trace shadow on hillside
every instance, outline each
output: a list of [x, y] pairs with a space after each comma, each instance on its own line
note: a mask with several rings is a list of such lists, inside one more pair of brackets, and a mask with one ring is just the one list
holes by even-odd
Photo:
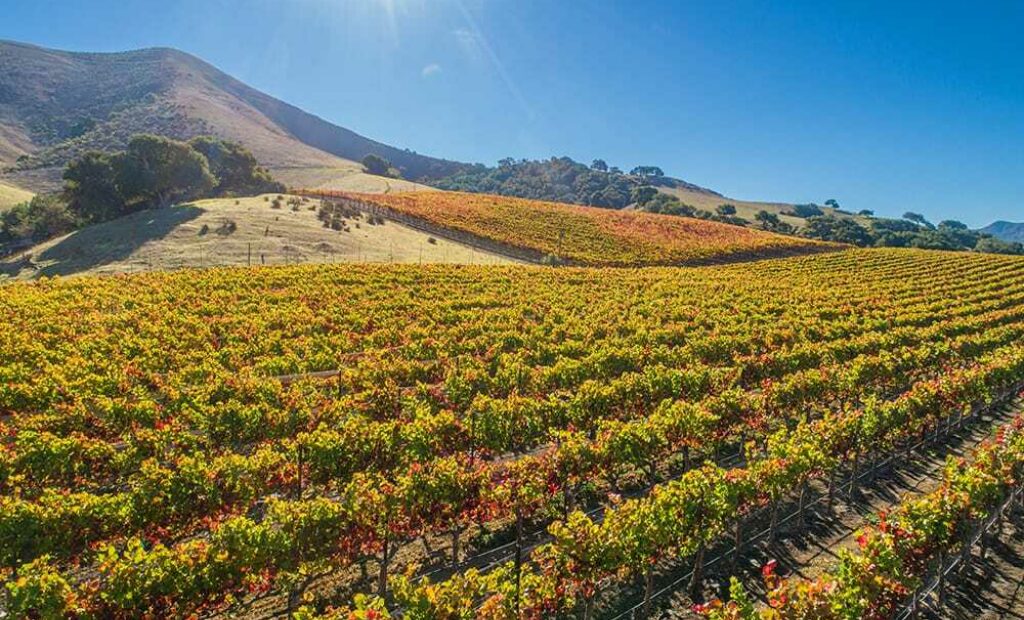
[[165, 237], [181, 225], [194, 219], [203, 213], [203, 209], [190, 205], [182, 205], [168, 208], [142, 211], [113, 221], [95, 225], [76, 231], [32, 258], [33, 262], [45, 265], [37, 271], [36, 276], [70, 275], [129, 258], [144, 244]]

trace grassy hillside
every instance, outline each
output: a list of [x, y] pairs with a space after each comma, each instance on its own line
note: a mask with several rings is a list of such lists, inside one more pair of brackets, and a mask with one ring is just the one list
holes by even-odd
[[705, 211], [715, 212], [716, 207], [723, 204], [731, 204], [735, 206], [737, 211], [736, 215], [751, 222], [755, 221], [754, 217], [756, 213], [763, 210], [779, 215], [781, 220], [795, 226], [802, 226], [804, 219], [784, 214], [793, 205], [786, 203], [779, 203], [748, 201], [735, 200], [712, 192], [706, 192], [683, 187], [658, 187], [659, 191], [676, 197], [683, 203]]
[[[723, 196], [714, 192], [684, 187], [658, 187], [659, 191], [676, 197], [683, 203], [706, 211], [715, 212], [716, 207], [723, 204], [730, 204], [736, 207], [736, 216], [756, 224], [755, 215], [761, 210], [778, 215], [782, 221], [797, 227], [803, 227], [806, 219], [787, 214], [792, 208], [794, 204], [788, 203], [762, 202], [737, 200]], [[822, 212], [840, 217], [851, 217], [863, 222], [864, 218], [840, 213], [830, 207], [819, 206]]]
[[34, 194], [31, 192], [12, 185], [0, 182], [0, 212], [1, 212], [15, 205], [31, 200]]
[[620, 266], [696, 264], [833, 250], [843, 246], [778, 235], [741, 227], [690, 218], [596, 208], [489, 195], [451, 192], [416, 192], [381, 195], [338, 193], [334, 194], [339, 200], [373, 204], [441, 226], [544, 256], [579, 264]]
[[120, 150], [134, 133], [149, 132], [183, 140], [206, 132], [248, 145], [260, 161], [274, 172], [306, 169], [339, 170], [349, 174], [362, 170], [357, 161], [372, 152], [386, 157], [409, 178], [450, 175], [463, 164], [428, 157], [379, 143], [327, 122], [251, 88], [193, 56], [172, 49], [150, 49], [111, 54], [62, 52], [17, 43], [0, 42], [0, 168], [15, 168], [6, 174], [28, 186], [52, 190], [59, 182], [59, 169], [70, 159], [89, 149]]
[[384, 177], [363, 172], [361, 167], [342, 166], [318, 168], [314, 167], [282, 169], [274, 171], [275, 178], [290, 187], [323, 190], [330, 190], [373, 193], [387, 193], [407, 191], [429, 191], [435, 188], [426, 185], [402, 179]]
[[[139, 212], [113, 221], [95, 225], [36, 246], [26, 253], [0, 263], [0, 278], [32, 279], [40, 276], [115, 273], [225, 265], [361, 262], [499, 264], [514, 261], [438, 238], [393, 222], [370, 224], [367, 217], [349, 217], [344, 221], [345, 231], [325, 227], [317, 214], [318, 201], [310, 200], [294, 211], [292, 206], [273, 207], [273, 196], [251, 198], [206, 200], [165, 209]], [[31, 264], [26, 263], [26, 255], [31, 257]]]

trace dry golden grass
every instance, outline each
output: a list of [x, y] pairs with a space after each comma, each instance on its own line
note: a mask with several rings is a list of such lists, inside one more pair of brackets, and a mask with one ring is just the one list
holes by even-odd
[[[93, 226], [36, 246], [28, 252], [35, 267], [24, 264], [22, 256], [0, 263], [0, 278], [30, 279], [44, 275], [105, 274], [204, 266], [352, 262], [507, 264], [516, 261], [438, 238], [433, 239], [423, 232], [389, 221], [381, 225], [370, 225], [366, 217], [347, 220], [349, 232], [325, 228], [317, 216], [318, 201], [303, 203], [297, 212], [286, 204], [280, 209], [272, 208], [273, 196], [248, 198], [205, 200], [160, 210], [144, 211], [113, 221]], [[232, 221], [236, 227], [229, 233]]]
[[[805, 224], [805, 219], [791, 215], [784, 214], [794, 206], [789, 203], [762, 202], [737, 200], [684, 188], [659, 188], [659, 191], [675, 196], [683, 203], [706, 211], [715, 212], [716, 207], [723, 204], [730, 204], [736, 207], [736, 215], [752, 223], [756, 222], [755, 216], [761, 210], [778, 215], [782, 221], [799, 228]], [[849, 217], [865, 223], [865, 218], [838, 213], [830, 207], [820, 207], [824, 213], [835, 215], [840, 218]]]
[[402, 179], [394, 179], [364, 173], [361, 164], [326, 167], [272, 168], [271, 172], [275, 179], [290, 187], [318, 190], [330, 190], [366, 193], [390, 193], [412, 191], [428, 191], [435, 188]]
[[756, 213], [763, 210], [779, 215], [780, 219], [795, 226], [802, 226], [805, 221], [801, 218], [782, 214], [793, 205], [782, 203], [775, 203], [737, 200], [684, 188], [658, 188], [663, 192], [679, 198], [681, 202], [699, 209], [714, 212], [717, 206], [724, 204], [730, 204], [735, 206], [737, 211], [736, 215], [751, 222], [755, 221]]
[[0, 212], [4, 211], [18, 204], [31, 200], [34, 194], [31, 192], [9, 184], [0, 181]]

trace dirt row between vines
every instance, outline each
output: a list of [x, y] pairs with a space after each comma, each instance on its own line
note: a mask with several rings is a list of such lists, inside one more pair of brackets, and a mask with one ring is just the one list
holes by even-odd
[[[917, 449], [909, 460], [899, 460], [860, 482], [855, 500], [849, 502], [845, 488], [837, 490], [835, 504], [830, 512], [823, 501], [806, 508], [806, 527], [798, 530], [794, 519], [780, 526], [776, 543], [769, 548], [764, 542], [745, 545], [735, 572], [753, 594], [764, 596], [760, 567], [770, 560], [777, 560], [779, 574], [812, 578], [830, 569], [837, 559], [839, 549], [856, 547], [856, 531], [872, 521], [879, 511], [910, 497], [927, 493], [938, 486], [947, 456], [969, 456], [974, 448], [991, 434], [996, 426], [1006, 422], [1024, 408], [1024, 403], [1016, 402], [979, 415], [949, 437]], [[359, 591], [372, 591], [378, 563], [370, 560], [365, 574], [358, 566], [328, 567], [320, 574], [311, 576], [306, 592], [310, 601], [342, 603]], [[467, 559], [459, 568], [487, 568], [511, 557], [510, 524], [500, 520], [473, 536], [468, 531], [463, 542], [463, 557]], [[419, 539], [399, 545], [392, 560], [392, 572], [398, 572], [410, 562], [425, 563], [426, 572], [437, 580], [451, 574], [449, 538], [445, 536], [429, 536], [427, 546]], [[279, 591], [249, 599], [220, 617], [243, 617], [250, 620], [288, 617], [288, 595]], [[662, 618], [693, 618], [690, 599], [685, 595], [687, 581], [682, 579], [676, 593], [656, 599], [654, 609], [662, 609]], [[727, 558], [706, 569], [703, 583], [705, 598], [723, 595], [729, 580], [728, 568], [730, 563]], [[626, 587], [620, 596], [610, 592], [612, 600], [600, 617], [614, 618], [640, 595]], [[663, 569], [658, 579], [658, 589], [689, 572], [689, 561]], [[524, 555], [548, 538], [542, 528], [524, 542]], [[811, 484], [809, 498], [824, 496], [827, 490], [823, 480]], [[753, 522], [745, 527], [750, 533], [762, 529], [763, 523]], [[601, 510], [597, 508], [592, 516], [599, 519]]]
[[947, 595], [947, 603], [944, 607], [921, 614], [923, 620], [1001, 620], [1024, 619], [1024, 515], [1018, 514], [1004, 527], [1001, 539], [993, 536], [985, 558], [980, 557], [979, 548], [975, 546], [969, 566], [951, 585]]
[[[777, 561], [777, 575], [813, 579], [832, 569], [838, 561], [840, 550], [857, 548], [856, 539], [860, 528], [876, 522], [878, 513], [905, 500], [931, 492], [939, 486], [947, 457], [969, 457], [979, 444], [993, 435], [994, 430], [1024, 410], [1024, 402], [1017, 401], [994, 412], [983, 414], [943, 442], [914, 453], [910, 460], [898, 461], [880, 470], [870, 479], [861, 482], [854, 502], [847, 498], [845, 489], [838, 493], [831, 514], [823, 501], [807, 510], [805, 528], [800, 529], [792, 522], [781, 528], [775, 545], [761, 544], [746, 548], [737, 565], [735, 576], [741, 580], [749, 591], [763, 601], [765, 593], [761, 569], [769, 560]], [[986, 562], [975, 561], [968, 576], [952, 590], [949, 606], [933, 618], [1024, 618], [1024, 527], [1021, 523], [1019, 530], [1010, 525], [1001, 541], [990, 550]], [[707, 571], [704, 583], [706, 599], [725, 594], [729, 583], [728, 560]], [[672, 595], [670, 602], [662, 604], [662, 618], [695, 618], [684, 584], [681, 590]], [[815, 492], [825, 495], [824, 485], [816, 484]], [[958, 615], [957, 606], [964, 614]]]

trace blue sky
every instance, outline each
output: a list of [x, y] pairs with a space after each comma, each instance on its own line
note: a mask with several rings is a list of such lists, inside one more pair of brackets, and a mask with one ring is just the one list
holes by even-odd
[[895, 215], [914, 209], [934, 219], [955, 218], [977, 226], [998, 218], [1024, 221], [1024, 55], [1019, 42], [1024, 20], [1024, 2], [873, 2], [506, 0], [2, 0], [0, 37], [66, 49], [107, 51], [170, 45], [200, 56], [251, 85], [372, 138], [428, 154], [492, 164], [502, 157], [535, 158], [564, 155], [586, 162], [598, 157], [625, 168], [644, 163], [736, 198], [804, 202], [836, 198], [848, 209]]

